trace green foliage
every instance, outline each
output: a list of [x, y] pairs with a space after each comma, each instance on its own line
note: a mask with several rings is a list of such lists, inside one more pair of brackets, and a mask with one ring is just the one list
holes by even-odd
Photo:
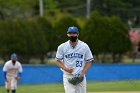
[[67, 35], [67, 30], [69, 26], [75, 26], [79, 27], [79, 26], [76, 21], [72, 16], [64, 16], [61, 18], [57, 21], [56, 21], [54, 29], [55, 29], [54, 34], [54, 39], [55, 37], [54, 41], [55, 39], [54, 44], [56, 47], [62, 43], [67, 41], [68, 40], [67, 37], [66, 33]]
[[107, 27], [104, 25], [106, 25], [104, 20], [102, 16], [97, 12], [94, 12], [93, 15], [87, 22], [85, 26], [84, 30], [82, 34], [82, 36], [84, 40], [85, 41], [86, 41], [91, 48], [92, 52], [93, 50], [95, 54], [98, 53], [106, 52], [105, 51], [106, 47], [108, 44], [107, 45], [108, 39], [109, 38], [106, 38], [108, 34], [107, 31], [108, 30], [104, 27]]
[[[119, 16], [122, 20], [129, 21], [127, 20], [131, 21], [134, 27], [138, 27], [140, 26], [140, 22], [136, 23], [135, 22], [135, 17], [139, 17], [140, 13], [140, 1], [138, 0], [89, 0], [91, 1], [90, 5], [91, 9], [90, 9], [92, 13], [94, 10], [98, 10], [102, 15], [109, 16], [115, 16], [113, 15]], [[23, 18], [34, 17], [39, 16], [39, 0], [33, 0], [35, 1], [29, 0], [10, 0], [4, 1], [6, 0], [0, 0], [0, 17], [1, 19], [14, 18]], [[66, 12], [71, 14], [75, 16], [82, 17], [80, 16], [85, 17], [87, 14], [87, 9], [86, 11], [87, 5], [87, 0], [43, 0], [44, 15], [50, 17], [55, 14], [56, 16], [57, 14], [57, 12], [55, 11], [59, 11], [62, 13]], [[140, 20], [138, 19], [137, 19], [138, 21]]]
[[[0, 19], [5, 19], [0, 21], [0, 44], [1, 42], [0, 49], [0, 55], [3, 57], [12, 52], [17, 52], [22, 55], [26, 55], [30, 57], [35, 54], [37, 57], [41, 55], [45, 55], [47, 52], [56, 50], [58, 45], [68, 40], [66, 34], [68, 26], [78, 26], [80, 33], [80, 39], [85, 41], [90, 47], [92, 51], [96, 54], [114, 53], [118, 54], [127, 52], [127, 51], [131, 50], [131, 43], [129, 39], [128, 31], [128, 27], [125, 22], [129, 20], [132, 22], [132, 26], [134, 27], [136, 26], [134, 18], [139, 18], [140, 13], [140, 0], [91, 0], [91, 12], [94, 10], [99, 10], [92, 13], [90, 19], [87, 20], [82, 17], [86, 15], [86, 0], [43, 0], [44, 4], [44, 17], [38, 18], [35, 15], [39, 16], [39, 0], [10, 0], [4, 1], [6, 0], [0, 0]], [[137, 21], [137, 26], [139, 26], [139, 19]], [[78, 17], [73, 16], [79, 16]]]
[[49, 43], [51, 43], [51, 41], [50, 41], [52, 37], [51, 36], [52, 30], [52, 26], [50, 22], [44, 18], [39, 18], [35, 20], [9, 20], [1, 21], [0, 24], [0, 43], [3, 43], [0, 45], [1, 49], [1, 55], [4, 54], [2, 55], [9, 53], [7, 54], [14, 52], [21, 54], [27, 55], [29, 58], [33, 55], [41, 55], [46, 54], [46, 53], [49, 49]]
[[33, 12], [33, 7], [38, 3], [36, 2], [38, 1], [34, 0], [34, 2], [31, 0], [10, 0], [4, 1], [6, 0], [0, 0], [0, 15], [3, 16], [4, 19], [11, 18], [15, 18], [24, 17], [28, 15], [31, 15]]
[[87, 22], [83, 31], [82, 32], [82, 37], [84, 40], [84, 41], [88, 43], [95, 55], [102, 54], [106, 54], [110, 53], [121, 54], [126, 52], [131, 49], [131, 44], [128, 33], [128, 26], [124, 23], [117, 17], [116, 16], [112, 17], [108, 17], [102, 16], [96, 11], [95, 11]]
[[45, 8], [50, 9], [56, 9], [58, 7], [57, 2], [56, 0], [44, 0], [44, 2]]
[[[84, 24], [85, 20], [81, 22], [81, 19], [78, 19], [79, 23], [78, 23], [76, 18], [67, 14], [59, 16], [58, 20], [53, 21], [53, 22], [44, 17], [32, 18], [24, 20], [19, 19], [15, 20], [6, 20], [0, 21], [0, 44], [1, 42], [0, 48], [1, 46], [0, 51], [1, 51], [0, 55], [6, 56], [10, 53], [15, 52], [27, 57], [26, 59], [29, 60], [33, 56], [39, 57], [42, 61], [42, 63], [47, 52], [54, 51], [55, 51], [60, 44], [67, 41], [68, 39], [66, 33], [67, 35], [67, 30], [69, 26], [76, 26], [79, 28], [80, 34], [80, 39], [86, 42], [90, 47], [94, 54], [98, 55], [99, 54], [121, 54], [125, 53], [130, 50], [131, 50], [131, 44], [128, 33], [128, 26], [119, 18], [115, 16], [109, 17], [105, 16], [101, 16], [96, 10], [95, 12], [93, 12], [90, 18]], [[51, 24], [54, 23], [54, 25]]]
[[59, 0], [58, 4], [61, 9], [67, 8], [68, 7], [72, 7], [73, 5], [73, 7], [83, 4], [87, 3], [86, 2], [86, 0]]
[[44, 40], [44, 44], [42, 41], [42, 47], [44, 47], [45, 51], [44, 50], [41, 52], [46, 53], [46, 51], [51, 51], [55, 49], [51, 44], [52, 43], [54, 39], [53, 40], [54, 36], [53, 38], [54, 33], [53, 35], [54, 30], [52, 25], [51, 22], [44, 17], [39, 17], [36, 21], [38, 25], [39, 32], [43, 32], [42, 33], [44, 37], [44, 38], [40, 40]]
[[[119, 16], [123, 19], [128, 20], [126, 19], [134, 20], [132, 19], [136, 16], [139, 16], [140, 12], [140, 1], [138, 0], [91, 0], [91, 12], [95, 10], [98, 10], [101, 14], [110, 16], [115, 15]], [[7, 17], [11, 17], [26, 16], [31, 16], [37, 15], [34, 12], [38, 13], [39, 16], [39, 0], [33, 0], [35, 1], [29, 0], [10, 0], [4, 1], [6, 0], [0, 0], [0, 13], [1, 13]], [[87, 0], [43, 0], [44, 4], [44, 11], [49, 11], [53, 12], [57, 10], [62, 10], [62, 12], [66, 11], [71, 14], [73, 15], [80, 16], [86, 16], [86, 4]]]
[[110, 45], [109, 43], [110, 46], [109, 51], [115, 53], [124, 53], [129, 50], [131, 50], [131, 43], [128, 32], [128, 26], [125, 25], [119, 18], [114, 16], [115, 17], [111, 17], [110, 20], [109, 25], [110, 23], [110, 27], [109, 28], [111, 32], [112, 30], [111, 34]]

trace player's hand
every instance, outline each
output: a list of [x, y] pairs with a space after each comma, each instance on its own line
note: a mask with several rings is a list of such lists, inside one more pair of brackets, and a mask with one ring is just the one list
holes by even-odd
[[15, 77], [16, 80], [20, 80], [20, 77]]
[[10, 81], [6, 79], [6, 82], [8, 82]]
[[66, 68], [66, 67], [63, 69], [69, 73], [72, 73], [73, 72], [73, 68]]
[[80, 72], [79, 77], [83, 77], [84, 75], [84, 73], [81, 73]]

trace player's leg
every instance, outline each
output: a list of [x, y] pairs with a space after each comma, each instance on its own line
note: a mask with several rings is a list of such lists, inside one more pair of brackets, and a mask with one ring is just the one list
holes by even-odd
[[8, 77], [6, 83], [5, 81], [5, 86], [7, 93], [9, 93], [11, 88], [11, 79], [9, 78]]
[[84, 80], [80, 83], [77, 85], [76, 86], [76, 92], [74, 93], [86, 93], [86, 78], [84, 76]]
[[7, 89], [7, 93], [11, 92], [9, 91], [11, 90]]
[[12, 93], [16, 93], [17, 84], [17, 80], [14, 78], [12, 78], [11, 83], [11, 87]]
[[16, 90], [12, 90], [12, 93], [16, 93]]
[[75, 86], [69, 83], [67, 78], [63, 76], [63, 81], [65, 92], [66, 93], [75, 93]]

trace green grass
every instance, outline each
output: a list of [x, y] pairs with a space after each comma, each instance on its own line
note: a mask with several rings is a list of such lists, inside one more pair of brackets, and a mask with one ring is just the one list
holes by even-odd
[[93, 91], [140, 91], [140, 81], [136, 80], [131, 80], [127, 81], [117, 81], [103, 82], [90, 82], [89, 81], [88, 86], [87, 90], [92, 92]]
[[[90, 92], [105, 91], [140, 91], [140, 80], [131, 80], [127, 81], [113, 81], [107, 82], [103, 81], [105, 82], [90, 81], [86, 82], [88, 83], [87, 86], [87, 91]], [[59, 83], [55, 84], [44, 84], [28, 85], [18, 85], [18, 88], [17, 93], [57, 93], [61, 92], [64, 93], [64, 91], [63, 84]], [[5, 90], [4, 86], [0, 86], [0, 93], [6, 93]]]

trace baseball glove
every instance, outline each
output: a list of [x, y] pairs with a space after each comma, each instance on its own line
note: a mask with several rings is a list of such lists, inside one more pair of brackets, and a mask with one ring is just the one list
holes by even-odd
[[15, 77], [16, 80], [20, 80], [20, 77]]
[[72, 77], [74, 78], [70, 78], [69, 77], [68, 82], [74, 85], [76, 85], [80, 83], [84, 80], [84, 77]]

